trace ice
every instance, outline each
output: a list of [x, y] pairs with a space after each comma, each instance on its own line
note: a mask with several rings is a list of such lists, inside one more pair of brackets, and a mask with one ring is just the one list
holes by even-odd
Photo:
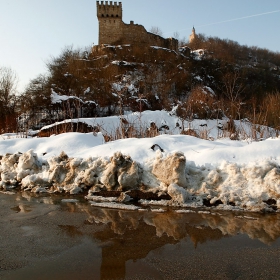
[[139, 207], [132, 205], [128, 205], [119, 203], [111, 202], [99, 202], [101, 203], [95, 202], [91, 202], [89, 203], [93, 206], [106, 208], [119, 209], [126, 210], [130, 210], [134, 211], [139, 209]]
[[64, 203], [76, 203], [79, 201], [76, 199], [62, 199], [61, 202]]

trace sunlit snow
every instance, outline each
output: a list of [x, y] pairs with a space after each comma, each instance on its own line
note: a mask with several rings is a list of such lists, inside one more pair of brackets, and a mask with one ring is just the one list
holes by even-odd
[[[151, 138], [128, 138], [105, 143], [103, 133], [67, 133], [45, 138], [15, 138], [12, 134], [0, 136], [0, 170], [1, 176], [0, 189], [6, 191], [20, 186], [23, 190], [35, 192], [66, 192], [72, 194], [80, 193], [86, 190], [88, 193], [87, 197], [94, 206], [98, 205], [98, 200], [109, 208], [108, 204], [113, 203], [117, 199], [111, 199], [94, 198], [94, 193], [100, 189], [105, 190], [118, 190], [123, 192], [145, 186], [145, 190], [155, 193], [168, 194], [172, 200], [152, 201], [142, 201], [144, 205], [150, 204], [186, 207], [200, 207], [205, 206], [205, 201], [212, 206], [226, 210], [273, 211], [280, 207], [280, 139], [276, 137], [260, 141], [245, 140], [241, 141], [233, 141], [228, 138], [221, 138], [211, 141], [185, 135], [174, 135], [164, 134]], [[112, 121], [115, 117], [101, 119], [104, 125], [108, 122], [108, 129], [116, 125]], [[148, 112], [142, 115], [147, 122], [155, 118]], [[156, 119], [160, 125], [166, 119], [163, 117]], [[208, 127], [213, 126], [215, 121], [208, 120]], [[130, 201], [125, 198], [117, 203]], [[162, 149], [151, 149], [155, 145]], [[129, 207], [135, 210], [137, 207]]]

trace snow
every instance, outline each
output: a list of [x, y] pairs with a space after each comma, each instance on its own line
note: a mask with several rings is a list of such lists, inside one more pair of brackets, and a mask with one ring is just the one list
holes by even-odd
[[151, 212], [158, 213], [163, 213], [167, 211], [161, 208], [158, 209], [151, 209]]
[[191, 55], [192, 54], [194, 59], [197, 60], [201, 60], [205, 53], [205, 50], [203, 49], [199, 49], [191, 51]]
[[75, 96], [60, 95], [57, 93], [52, 89], [51, 88], [52, 92], [51, 97], [52, 104], [60, 103], [64, 101], [66, 101], [70, 99], [74, 99], [82, 103], [84, 103], [81, 99]]
[[113, 202], [109, 203], [101, 202], [100, 203], [94, 202], [90, 202], [91, 205], [96, 207], [109, 208], [115, 209], [128, 210], [138, 210], [139, 208], [139, 207], [132, 205], [127, 205]]
[[196, 79], [198, 81], [203, 81], [203, 79], [199, 76], [195, 76], [194, 79]]
[[80, 202], [76, 199], [62, 199], [61, 202], [64, 203], [75, 203]]
[[136, 65], [136, 63], [124, 61], [114, 60], [116, 61], [112, 61], [111, 64], [122, 66], [132, 66]]
[[151, 46], [152, 49], [161, 50], [163, 50], [169, 52], [174, 52], [176, 55], [176, 52], [167, 48], [165, 48], [157, 46]]
[[[145, 186], [142, 190], [157, 193], [162, 193], [170, 196], [171, 200], [139, 200], [142, 205], [172, 206], [181, 207], [183, 212], [189, 211], [188, 208], [201, 208], [207, 204], [219, 210], [273, 212], [280, 208], [280, 138], [271, 137], [261, 141], [254, 141], [250, 139], [239, 141], [233, 141], [228, 138], [216, 138], [212, 141], [206, 140], [186, 135], [176, 135], [164, 134], [151, 138], [136, 138], [122, 139], [105, 143], [103, 135], [100, 131], [96, 134], [90, 133], [67, 133], [44, 138], [30, 138], [0, 137], [0, 190], [4, 192], [19, 187], [23, 190], [39, 193], [44, 192], [50, 193], [63, 192], [74, 194], [86, 192], [88, 201], [94, 206], [134, 210], [139, 208], [130, 204], [131, 199], [127, 191], [140, 189]], [[172, 131], [176, 131], [177, 118], [171, 116], [166, 112], [148, 112], [126, 115], [125, 117], [136, 124], [141, 117], [142, 127], [146, 123], [154, 122], [159, 126], [166, 122]], [[107, 131], [115, 129], [120, 121], [120, 117], [109, 117], [96, 119], [84, 119], [85, 122], [96, 122], [102, 125]], [[210, 135], [218, 133], [217, 120], [194, 120], [191, 125], [206, 123]], [[122, 192], [122, 196], [115, 198], [103, 198], [94, 194], [101, 190], [109, 191], [114, 190]], [[249, 130], [251, 126], [248, 122], [239, 121], [244, 130]], [[162, 149], [152, 149], [153, 145], [156, 145]]]
[[[228, 119], [216, 120], [212, 119], [206, 120], [195, 119], [191, 120], [182, 120], [175, 115], [176, 107], [171, 112], [163, 111], [153, 111], [135, 112], [133, 113], [129, 112], [122, 116], [117, 116], [93, 118], [87, 118], [71, 119], [67, 120], [43, 127], [41, 130], [48, 129], [55, 125], [64, 124], [68, 122], [82, 122], [92, 127], [97, 126], [104, 135], [112, 136], [110, 137], [115, 140], [115, 135], [118, 133], [121, 126], [121, 119], [125, 119], [127, 122], [126, 128], [134, 127], [138, 135], [137, 137], [142, 137], [149, 128], [151, 123], [155, 123], [155, 124], [159, 130], [164, 124], [169, 128], [164, 133], [175, 135], [179, 135], [184, 126], [185, 130], [192, 129], [202, 138], [215, 139], [229, 137], [232, 135], [223, 128], [227, 125]], [[235, 125], [240, 138], [244, 138], [247, 142], [250, 137], [265, 138], [273, 137], [276, 135], [273, 129], [260, 125], [255, 127], [249, 122], [245, 120], [239, 120], [234, 122]], [[121, 89], [121, 85], [114, 84], [115, 87]]]
[[[26, 152], [33, 149], [37, 154], [38, 156], [46, 159], [59, 154], [63, 151], [70, 156], [75, 156], [78, 154], [85, 155], [87, 149], [101, 145], [105, 142], [101, 133], [98, 133], [96, 136], [91, 133], [86, 134], [72, 133], [65, 133], [67, 134], [54, 135], [48, 138], [18, 138], [12, 139], [0, 140], [0, 154], [4, 155], [7, 153]], [[45, 154], [45, 156], [42, 155]]]
[[216, 95], [214, 91], [209, 87], [208, 86], [204, 86], [202, 89], [205, 94], [207, 94], [207, 90], [211, 95], [211, 96], [215, 96]]
[[196, 213], [196, 212], [192, 210], [187, 210], [183, 209], [181, 210], [175, 210], [176, 213], [182, 214], [189, 213], [187, 214], [192, 213]]
[[119, 200], [115, 197], [107, 197], [97, 196], [91, 195], [87, 195], [85, 198], [92, 201], [97, 202], [116, 202]]
[[88, 87], [84, 92], [84, 94], [90, 93], [90, 87]]

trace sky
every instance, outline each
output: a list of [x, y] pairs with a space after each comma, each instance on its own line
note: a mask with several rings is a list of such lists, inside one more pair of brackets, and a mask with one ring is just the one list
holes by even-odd
[[[82, 48], [91, 46], [98, 43], [98, 21], [96, 15], [96, 0], [0, 0], [0, 8], [1, 12], [0, 23], [0, 67], [9, 67], [17, 73], [19, 80], [19, 90], [23, 91], [26, 85], [40, 74], [47, 73], [46, 63], [53, 57], [59, 56], [65, 47]], [[176, 31], [183, 37], [188, 38], [194, 25], [196, 32], [209, 36], [214, 36], [235, 41], [242, 45], [254, 46], [280, 52], [280, 38], [279, 34], [280, 18], [280, 0], [198, 0], [194, 1], [184, 0], [144, 0], [140, 1], [132, 0], [123, 0], [123, 22], [128, 23], [132, 20], [137, 24], [141, 24], [149, 31], [154, 25], [162, 30], [164, 37], [172, 37]]]

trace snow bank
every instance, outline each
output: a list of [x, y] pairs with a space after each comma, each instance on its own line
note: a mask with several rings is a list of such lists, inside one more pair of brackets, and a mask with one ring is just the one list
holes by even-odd
[[[171, 205], [185, 207], [200, 207], [205, 206], [228, 210], [269, 211], [277, 211], [280, 206], [280, 139], [269, 139], [259, 142], [231, 141], [226, 139], [214, 141], [208, 141], [184, 135], [162, 135], [154, 138], [138, 139], [126, 139], [105, 143], [101, 133], [97, 134], [68, 133], [46, 138], [36, 138], [0, 140], [0, 189], [6, 191], [16, 188], [37, 193], [44, 192], [50, 193], [63, 192], [72, 194], [87, 193], [89, 201], [113, 202], [130, 202], [129, 192], [136, 191], [155, 194], [159, 197], [164, 194], [170, 200], [158, 201], [151, 201], [147, 198], [144, 204]], [[111, 191], [118, 192], [122, 195], [116, 199], [109, 200], [95, 199], [101, 191]]]
[[[231, 137], [232, 132], [227, 130], [228, 123], [228, 119], [217, 120], [217, 119], [202, 120], [198, 119], [188, 120], [182, 120], [175, 115], [176, 108], [175, 106], [171, 112], [163, 111], [150, 111], [127, 113], [121, 117], [117, 116], [93, 118], [87, 118], [71, 119], [67, 120], [43, 127], [41, 130], [49, 129], [56, 125], [62, 125], [71, 122], [75, 123], [80, 122], [84, 123], [92, 127], [98, 127], [103, 135], [111, 136], [111, 139], [116, 139], [116, 136], [121, 134], [120, 128], [123, 128], [127, 133], [135, 135], [137, 138], [142, 137], [150, 131], [152, 123], [157, 130], [158, 128], [160, 134], [179, 135], [184, 131], [193, 130], [200, 138], [213, 140], [227, 137]], [[237, 120], [233, 122], [236, 129], [236, 135], [238, 135], [238, 139], [246, 139], [254, 137], [254, 139], [264, 139], [276, 136], [276, 132], [271, 128], [259, 125], [252, 125], [248, 120]], [[204, 90], [211, 92], [211, 88], [204, 87]], [[116, 88], [117, 87], [122, 85], [115, 84]], [[136, 91], [133, 87], [130, 91]]]

